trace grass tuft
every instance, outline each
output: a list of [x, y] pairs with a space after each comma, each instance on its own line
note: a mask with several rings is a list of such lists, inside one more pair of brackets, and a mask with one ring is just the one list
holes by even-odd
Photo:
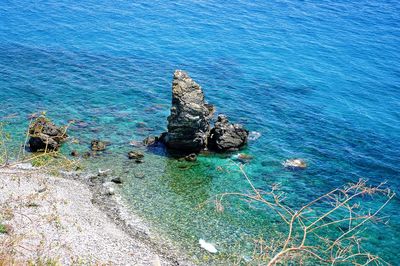
[[7, 234], [8, 232], [7, 227], [3, 224], [0, 223], [0, 234]]

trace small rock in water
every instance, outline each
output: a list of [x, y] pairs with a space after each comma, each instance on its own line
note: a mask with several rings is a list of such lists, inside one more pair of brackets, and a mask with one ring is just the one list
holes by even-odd
[[122, 184], [123, 182], [121, 178], [119, 177], [113, 177], [111, 180], [111, 182], [118, 184]]
[[230, 151], [237, 150], [246, 145], [248, 138], [248, 132], [242, 125], [238, 124], [231, 124], [228, 119], [225, 115], [219, 115], [216, 122], [214, 126], [211, 130], [208, 142], [210, 148], [219, 152]]
[[136, 125], [137, 128], [146, 128], [147, 126], [148, 125], [144, 122], [137, 122]]
[[28, 114], [27, 119], [34, 119], [38, 117], [39, 115], [36, 113], [34, 113], [29, 115]]
[[151, 135], [147, 137], [143, 140], [143, 144], [146, 146], [150, 146], [155, 145], [158, 141], [158, 137], [152, 136]]
[[83, 121], [76, 121], [75, 119], [74, 125], [79, 128], [85, 128], [89, 126], [89, 124]]
[[79, 156], [79, 154], [76, 150], [72, 150], [74, 151], [71, 151], [71, 156], [75, 157]]
[[195, 162], [197, 159], [197, 155], [195, 153], [191, 153], [193, 154], [190, 154], [186, 156], [185, 155], [185, 160], [189, 162]]
[[134, 172], [135, 178], [143, 179], [145, 176], [146, 175], [142, 172], [136, 172], [135, 174]]
[[187, 170], [191, 168], [191, 165], [189, 164], [179, 164], [178, 167], [180, 170]]
[[96, 140], [92, 140], [91, 143], [91, 150], [94, 151], [103, 151], [105, 150], [107, 145], [106, 144], [104, 141]]
[[72, 138], [70, 142], [73, 144], [79, 144], [80, 143], [79, 139], [75, 138]]
[[83, 158], [87, 159], [87, 158], [91, 157], [92, 153], [91, 155], [91, 152], [86, 152], [83, 154]]
[[90, 128], [90, 131], [94, 133], [97, 133], [101, 131], [101, 128], [99, 127], [93, 127], [95, 128]]
[[144, 146], [143, 142], [132, 140], [129, 144], [132, 146], [136, 147], [140, 147]]
[[243, 163], [247, 163], [251, 161], [253, 158], [253, 156], [243, 153], [239, 153], [239, 154], [233, 156], [233, 160], [234, 159]]
[[307, 163], [302, 159], [296, 158], [298, 159], [290, 159], [286, 160], [283, 162], [283, 166], [286, 168], [293, 169], [305, 169], [307, 167]]
[[201, 240], [200, 238], [199, 243], [201, 247], [202, 248], [206, 250], [211, 253], [217, 253], [217, 250], [213, 244], [209, 243], [202, 239]]
[[141, 160], [144, 156], [144, 154], [142, 152], [138, 151], [130, 151], [128, 154], [128, 158], [130, 159]]
[[248, 138], [251, 142], [252, 141], [256, 140], [261, 137], [261, 133], [255, 131], [251, 131], [249, 134]]
[[111, 171], [111, 169], [101, 170], [100, 168], [98, 171], [98, 175], [99, 177], [103, 176], [107, 176]]

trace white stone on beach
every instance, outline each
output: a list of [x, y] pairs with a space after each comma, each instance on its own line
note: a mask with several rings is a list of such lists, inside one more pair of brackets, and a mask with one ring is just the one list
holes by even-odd
[[[92, 201], [93, 195], [92, 187], [83, 182], [67, 178], [55, 177], [34, 169], [24, 170], [14, 167], [0, 168], [0, 202], [7, 202], [6, 208], [12, 210], [13, 216], [6, 222], [12, 225], [13, 234], [8, 235], [4, 234], [0, 236], [7, 243], [15, 243], [12, 249], [16, 251], [15, 254], [7, 254], [18, 261], [17, 265], [26, 265], [30, 261], [39, 261], [45, 253], [51, 261], [55, 260], [57, 265], [74, 265], [78, 261], [85, 265], [102, 265], [105, 261], [109, 265], [151, 265], [155, 261], [154, 266], [165, 265], [174, 265], [175, 255], [171, 255], [171, 259], [165, 258], [151, 245], [146, 242], [127, 233], [127, 228], [110, 219], [107, 212]], [[149, 232], [146, 224], [140, 218], [133, 215], [128, 208], [117, 201], [118, 213], [134, 232], [144, 233]], [[33, 201], [32, 196], [44, 183], [48, 189]], [[19, 241], [13, 241], [17, 235]], [[118, 215], [111, 212], [109, 214]]]
[[31, 170], [36, 168], [34, 167], [33, 167], [31, 163], [19, 163], [15, 165], [14, 168], [22, 170]]
[[202, 239], [201, 240], [200, 238], [199, 243], [201, 247], [202, 248], [206, 250], [211, 253], [217, 253], [217, 250], [213, 244], [209, 243]]
[[103, 195], [110, 195], [110, 196], [115, 194], [115, 192], [114, 183], [112, 182], [105, 182], [103, 185], [104, 189], [103, 193], [105, 194]]

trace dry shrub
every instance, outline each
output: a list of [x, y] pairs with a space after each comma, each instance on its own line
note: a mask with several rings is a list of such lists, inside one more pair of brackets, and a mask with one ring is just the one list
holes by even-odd
[[389, 265], [381, 258], [372, 254], [363, 248], [360, 233], [367, 229], [365, 225], [369, 223], [385, 222], [385, 217], [378, 216], [383, 209], [396, 194], [384, 185], [384, 183], [374, 186], [368, 185], [366, 180], [360, 180], [356, 183], [350, 183], [328, 192], [296, 210], [290, 207], [285, 202], [285, 195], [276, 184], [268, 191], [263, 191], [256, 188], [244, 169], [244, 165], [234, 163], [245, 178], [251, 189], [248, 193], [234, 192], [218, 194], [215, 201], [217, 211], [224, 211], [223, 202], [226, 197], [234, 196], [242, 198], [251, 203], [261, 204], [274, 212], [287, 227], [287, 231], [282, 239], [271, 239], [267, 241], [263, 239], [255, 240], [255, 252], [253, 259], [259, 262], [270, 266], [278, 264], [303, 264], [307, 261], [317, 265], [336, 265], [340, 264], [351, 265], [366, 265], [370, 264], [381, 265]]

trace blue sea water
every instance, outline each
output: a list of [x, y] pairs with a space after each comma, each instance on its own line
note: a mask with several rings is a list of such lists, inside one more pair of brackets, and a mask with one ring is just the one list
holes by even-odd
[[[125, 158], [131, 141], [165, 131], [169, 111], [172, 74], [175, 69], [185, 69], [203, 88], [208, 101], [217, 106], [217, 111], [228, 115], [232, 121], [243, 123], [248, 128], [261, 134], [260, 138], [251, 142], [244, 152], [255, 157], [245, 168], [258, 187], [264, 188], [279, 182], [291, 200], [299, 205], [345, 183], [367, 177], [373, 184], [387, 180], [390, 187], [397, 191], [400, 185], [400, 2], [384, 0], [338, 1], [260, 1], [209, 1], [203, 0], [177, 1], [67, 1], [38, 1], [2, 0], [0, 4], [0, 119], [9, 122], [8, 129], [22, 141], [29, 114], [44, 110], [58, 123], [64, 124], [71, 119], [82, 121], [79, 126], [72, 126], [69, 134], [81, 143], [65, 145], [64, 152], [74, 149], [84, 152], [93, 138], [105, 139], [112, 142], [107, 154], [90, 162], [95, 166], [110, 166], [129, 181], [123, 186], [124, 194], [138, 213], [154, 223], [166, 237], [175, 240], [201, 264], [209, 259], [198, 249], [197, 240], [203, 238], [214, 243], [228, 257], [239, 249], [247, 257], [251, 247], [246, 247], [252, 237], [272, 233], [277, 221], [260, 211], [250, 211], [241, 204], [223, 214], [214, 213], [213, 208], [199, 209], [198, 204], [224, 191], [245, 191], [248, 185], [240, 174], [216, 171], [230, 161], [226, 156], [200, 156], [198, 163], [182, 168], [176, 160], [164, 156], [163, 150], [147, 150], [145, 164], [135, 166]], [[400, 243], [400, 202], [396, 196], [384, 213], [391, 217], [389, 224], [368, 235], [367, 247], [394, 265], [398, 264], [396, 248]], [[304, 158], [310, 166], [304, 171], [288, 171], [280, 165], [286, 158]], [[146, 176], [142, 179], [135, 178], [138, 172]]]

